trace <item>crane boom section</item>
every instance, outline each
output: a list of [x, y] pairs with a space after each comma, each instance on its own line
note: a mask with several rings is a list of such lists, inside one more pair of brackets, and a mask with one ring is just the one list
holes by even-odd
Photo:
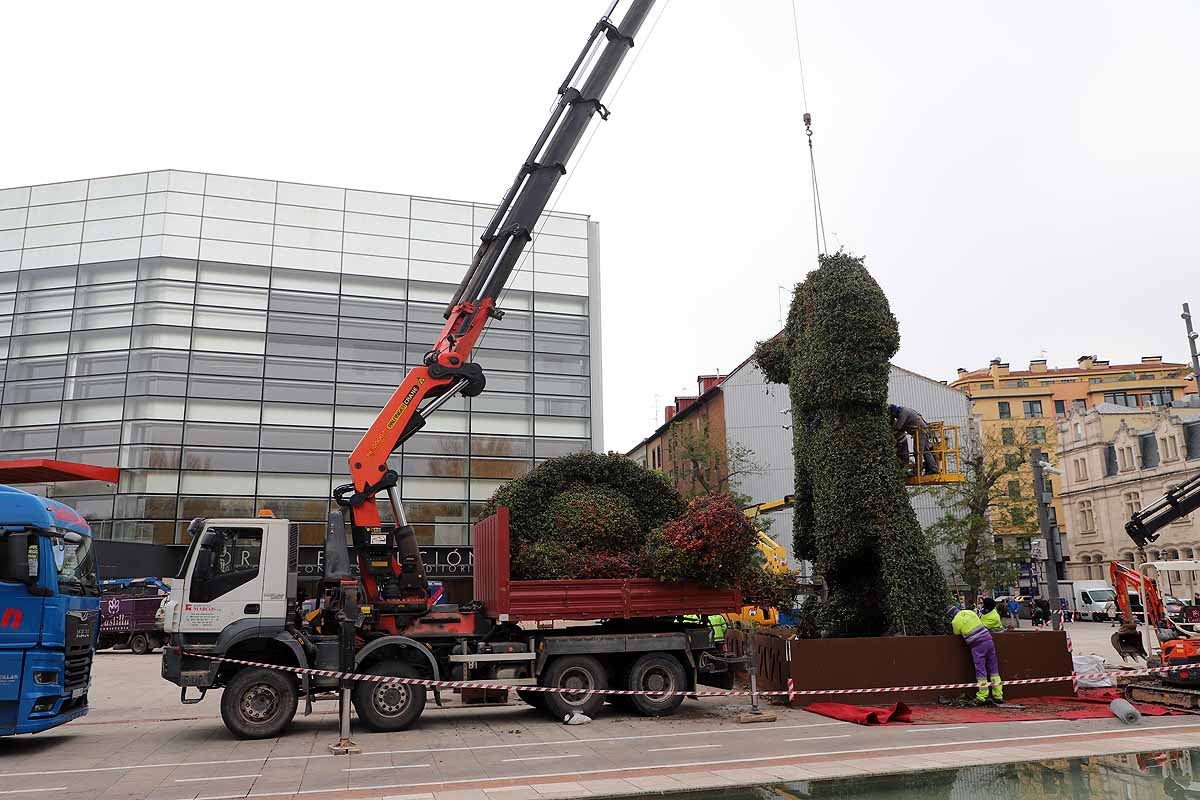
[[[385, 405], [348, 458], [351, 483], [334, 490], [334, 499], [351, 513], [353, 539], [366, 596], [374, 603], [393, 606], [394, 610], [417, 610], [429, 596], [413, 528], [407, 524], [396, 488], [400, 475], [386, 464], [392, 451], [424, 426], [429, 415], [454, 395], [477, 396], [486, 384], [483, 368], [469, 359], [489, 319], [504, 316], [496, 304], [570, 160], [594, 115], [609, 116], [601, 101], [654, 4], [654, 0], [633, 0], [618, 26], [606, 15], [596, 23], [587, 41], [558, 90], [558, 96], [548, 120], [486, 228], [470, 266], [444, 313], [446, 322], [419, 366], [412, 369]], [[396, 523], [395, 532], [385, 532], [375, 495], [386, 491]]]
[[1160, 498], [1148, 506], [1133, 514], [1125, 527], [1127, 533], [1139, 549], [1156, 540], [1160, 529], [1184, 517], [1200, 508], [1200, 472], [1190, 479], [1171, 488]]

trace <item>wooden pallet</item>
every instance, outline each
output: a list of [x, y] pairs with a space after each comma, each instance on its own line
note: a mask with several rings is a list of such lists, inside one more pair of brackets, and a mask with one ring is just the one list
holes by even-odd
[[1143, 679], [1130, 682], [1124, 686], [1125, 695], [1130, 701], [1152, 703], [1189, 711], [1200, 711], [1200, 690], [1168, 685], [1158, 680], [1150, 679]]

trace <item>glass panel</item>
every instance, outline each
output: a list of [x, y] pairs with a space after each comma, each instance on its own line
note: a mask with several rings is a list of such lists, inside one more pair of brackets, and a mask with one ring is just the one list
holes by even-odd
[[496, 412], [522, 414], [533, 414], [533, 399], [530, 395], [507, 394], [485, 394], [481, 395], [471, 399], [471, 412]]
[[153, 444], [179, 444], [182, 439], [182, 423], [169, 422], [128, 421], [124, 424], [122, 434], [124, 444], [131, 444], [146, 443]]
[[[340, 312], [344, 324], [349, 316], [370, 321], [393, 321], [404, 322], [406, 315], [407, 305], [403, 301], [342, 297]], [[441, 309], [429, 306], [430, 315], [436, 317], [428, 321], [434, 323], [441, 318]]]
[[339, 359], [365, 361], [375, 359], [394, 362], [404, 361], [406, 350], [403, 342], [395, 342], [384, 339], [374, 341], [339, 339], [337, 354]]
[[[582, 272], [570, 272], [567, 274], [587, 274], [586, 260], [588, 253], [588, 243], [586, 239], [553, 235], [541, 230], [536, 237], [532, 245], [538, 259], [547, 254], [553, 254], [576, 257], [583, 261]], [[539, 265], [537, 269], [541, 270], [543, 266]]]
[[334, 387], [333, 383], [289, 382], [274, 380], [268, 380], [265, 384], [263, 394], [264, 400], [300, 403], [319, 403], [330, 405], [334, 404]]
[[467, 459], [441, 456], [434, 456], [414, 455], [406, 453], [403, 458], [403, 474], [407, 480], [408, 476], [453, 477], [467, 477]]
[[56, 290], [32, 292], [23, 292], [16, 297], [15, 312], [19, 314], [24, 313], [48, 311], [60, 312], [73, 306], [75, 292], [74, 287]]
[[586, 439], [562, 439], [536, 438], [535, 443], [535, 453], [538, 459], [553, 458], [573, 453], [586, 451], [590, 449], [590, 442]]
[[[534, 371], [538, 373], [550, 373], [557, 376], [570, 375], [588, 375], [590, 371], [590, 359], [583, 357], [557, 355], [538, 353], [534, 357]], [[479, 360], [486, 365], [488, 363], [481, 358]]]
[[175, 281], [160, 279], [142, 280], [137, 285], [136, 299], [139, 303], [144, 302], [176, 303], [190, 305], [194, 303], [195, 297], [195, 284], [188, 282]]
[[337, 381], [352, 383], [370, 383], [395, 386], [401, 383], [407, 375], [407, 369], [401, 365], [388, 365], [365, 363], [338, 362], [337, 367]]
[[586, 292], [586, 281], [582, 279], [571, 279], [554, 276], [538, 276], [539, 290], [534, 296], [536, 311], [578, 315], [586, 315], [589, 311], [587, 296], [574, 296], [562, 294], [551, 294], [541, 290], [546, 286], [541, 281], [545, 280], [552, 281], [556, 279], [562, 281], [568, 280], [582, 281]]
[[566, 416], [590, 416], [590, 398], [571, 398], [540, 396], [535, 399], [535, 413], [547, 415]]
[[286, 267], [295, 270], [317, 270], [333, 273], [330, 277], [335, 278], [340, 268], [341, 254], [337, 251], [306, 249], [290, 247], [283, 247], [276, 245], [272, 250], [272, 263], [277, 267]]
[[345, 233], [342, 247], [345, 252], [377, 256], [385, 256], [400, 259], [408, 257], [410, 248], [408, 239], [357, 233]]
[[205, 374], [248, 377], [260, 377], [263, 373], [263, 358], [259, 356], [237, 354], [193, 352], [191, 358], [191, 372]]
[[191, 519], [196, 517], [213, 518], [241, 518], [252, 517], [255, 513], [254, 497], [204, 497], [180, 496], [178, 507], [178, 517], [185, 519]]
[[204, 191], [206, 195], [206, 213], [214, 213], [210, 209], [208, 204], [212, 201], [220, 198], [243, 198], [256, 201], [274, 202], [276, 195], [276, 182], [272, 181], [212, 174], [207, 174]]
[[98, 285], [132, 281], [136, 278], [137, 260], [125, 260], [123, 261], [111, 261], [99, 263], [83, 264], [79, 265], [78, 285]]
[[459, 478], [405, 477], [403, 481], [403, 493], [406, 498], [421, 499], [440, 499], [463, 500], [467, 495], [467, 480]]
[[337, 337], [338, 321], [336, 317], [321, 317], [306, 313], [288, 313], [271, 311], [270, 317], [267, 329], [272, 333], [294, 334], [333, 337]]
[[590, 420], [586, 418], [570, 417], [536, 417], [534, 421], [536, 436], [573, 436], [586, 437], [590, 436]]
[[200, 284], [196, 288], [195, 300], [197, 304], [228, 308], [260, 309], [265, 310], [267, 306], [267, 290], [233, 286], [219, 286]]
[[332, 359], [337, 355], [337, 340], [325, 337], [299, 336], [300, 335], [271, 333], [266, 335], [266, 352], [273, 356], [279, 356]]
[[404, 278], [406, 270], [395, 274], [399, 277], [375, 277], [347, 274], [348, 270], [344, 261], [342, 281], [342, 294], [347, 295], [363, 295], [376, 298], [405, 299], [408, 284]]
[[32, 207], [28, 211], [26, 225], [31, 226], [47, 225], [83, 221], [85, 209], [83, 202], [70, 202]]
[[266, 361], [266, 377], [271, 378], [279, 378], [301, 380], [324, 381], [333, 381], [335, 376], [335, 367], [333, 361], [311, 360], [274, 357], [269, 357]]
[[264, 402], [262, 408], [263, 424], [306, 426], [331, 426], [333, 422], [333, 408], [328, 406], [273, 402]]
[[152, 324], [157, 325], [188, 326], [192, 325], [192, 309], [191, 305], [152, 302], [150, 303], [139, 303], [135, 306], [134, 323], [138, 325]]
[[7, 369], [7, 380], [33, 379], [57, 377], [64, 377], [67, 360], [66, 356], [53, 356], [9, 361]]
[[258, 423], [260, 415], [260, 403], [252, 401], [222, 400], [199, 398], [191, 398], [187, 404], [187, 420], [241, 423]]
[[109, 399], [78, 401], [67, 401], [62, 404], [61, 418], [63, 423], [100, 421], [101, 420], [120, 420], [122, 416], [123, 402], [120, 398], [107, 398]]
[[72, 327], [77, 330], [88, 329], [124, 327], [131, 326], [133, 321], [133, 306], [129, 305], [84, 309], [75, 309]]
[[126, 397], [125, 415], [127, 419], [155, 419], [178, 420], [183, 419], [184, 403], [183, 398], [149, 397]]
[[54, 333], [11, 338], [10, 345], [9, 358], [13, 359], [20, 358], [45, 356], [66, 353], [69, 335], [65, 333]]
[[120, 466], [124, 469], [177, 469], [180, 464], [180, 450], [178, 446], [167, 446], [159, 444], [137, 445], [122, 445], [121, 451]]
[[87, 447], [113, 445], [120, 443], [121, 427], [121, 422], [107, 422], [81, 425], [68, 425], [61, 428], [59, 438], [59, 446], [66, 447]]
[[140, 470], [121, 473], [118, 491], [122, 493], [162, 493], [175, 492], [177, 488], [179, 473], [175, 471]]
[[[53, 452], [57, 443], [58, 429], [55, 425], [50, 427], [0, 428], [0, 452], [4, 452], [7, 458], [12, 457], [12, 451], [45, 449]], [[6, 408], [0, 418], [7, 418], [11, 412]]]
[[[342, 266], [343, 280], [357, 276], [374, 276], [378, 279], [383, 278], [399, 278], [401, 283], [408, 273], [408, 265], [406, 259], [381, 256], [359, 254], [347, 252], [342, 256]], [[403, 296], [402, 289], [396, 288], [393, 293], [396, 296]], [[361, 289], [356, 289], [355, 293], [361, 293]]]
[[266, 448], [287, 449], [330, 450], [332, 445], [332, 433], [330, 429], [263, 426], [261, 433], [261, 447]]
[[67, 400], [120, 397], [125, 394], [125, 375], [111, 375], [66, 378], [63, 398]]
[[256, 470], [257, 460], [257, 451], [252, 449], [183, 448], [183, 468], [191, 470], [212, 470], [245, 471], [252, 472]]
[[131, 328], [105, 328], [103, 329], [78, 332], [72, 337], [70, 343], [72, 352], [84, 352], [114, 350], [128, 350], [131, 342]]
[[[525, 437], [495, 436], [472, 434], [470, 442], [472, 456], [484, 456], [530, 458], [533, 454], [533, 439]], [[409, 442], [405, 444], [407, 452]]]
[[261, 397], [262, 391], [262, 381], [256, 378], [231, 377], [227, 376], [208, 376], [193, 374], [188, 380], [188, 386], [187, 393], [193, 397], [222, 399], [226, 398], [247, 399], [257, 399]]
[[248, 474], [236, 472], [207, 472], [203, 471], [191, 472], [180, 472], [180, 492], [190, 494], [213, 494], [220, 495], [231, 494], [236, 495], [246, 493], [254, 488], [255, 480], [253, 473]]
[[[262, 332], [266, 330], [266, 323], [267, 315], [261, 311], [213, 308], [197, 306], [194, 311], [194, 326], [198, 328], [214, 328], [224, 332]], [[246, 337], [251, 340], [256, 337]], [[218, 348], [203, 348], [207, 349], [220, 349]]]
[[142, 173], [131, 174], [100, 178], [90, 179], [87, 194], [89, 202], [96, 202], [95, 198], [112, 198], [122, 195], [140, 195], [146, 191], [147, 183], [147, 173]]
[[297, 497], [326, 497], [330, 490], [330, 481], [328, 476], [303, 476], [286, 473], [269, 473], [263, 472], [258, 475], [258, 490], [260, 494], [279, 495]]
[[194, 281], [196, 276], [196, 263], [194, 259], [185, 259], [165, 257], [142, 258], [139, 264], [139, 278], [144, 280], [149, 279], [165, 279], [187, 281]]
[[188, 422], [183, 437], [184, 443], [190, 445], [231, 446], [249, 446], [256, 445], [258, 440], [258, 427], [254, 425], [244, 425], [221, 423], [200, 423]]
[[122, 521], [114, 523], [112, 530], [112, 536], [114, 540], [159, 544], [175, 544], [175, 523], [166, 521], [161, 522], [141, 521]]
[[326, 229], [340, 232], [343, 227], [343, 215], [340, 204], [334, 209], [327, 209], [292, 205], [278, 204], [275, 209], [274, 221], [278, 225], [284, 225]]
[[507, 480], [521, 477], [529, 472], [533, 467], [533, 460], [482, 458], [472, 458], [470, 464], [471, 478], [498, 479]]
[[264, 497], [257, 498], [256, 510], [266, 509], [272, 511], [276, 517], [292, 520], [325, 520], [328, 514], [330, 504], [327, 499], [301, 499], [290, 497]]
[[534, 383], [534, 376], [527, 373], [509, 373], [488, 369], [486, 375], [488, 392], [523, 392], [528, 393], [533, 391]]
[[142, 234], [142, 217], [139, 215], [89, 221], [82, 226], [82, 238], [84, 242], [95, 242], [103, 240], [135, 238]]
[[329, 475], [331, 471], [331, 453], [327, 451], [323, 452], [309, 452], [293, 450], [264, 450], [259, 451], [259, 469], [265, 471], [307, 473]]
[[539, 331], [536, 335], [536, 349], [542, 352], [579, 355], [588, 355], [590, 350], [590, 340], [586, 337], [572, 336], [544, 333]]
[[12, 321], [12, 335], [26, 335], [59, 332], [70, 330], [71, 310], [57, 310], [34, 313], [18, 314]]
[[468, 437], [464, 434], [442, 433], [430, 433], [424, 431], [416, 434], [404, 444], [404, 454], [461, 455], [467, 455]]
[[344, 228], [346, 232], [381, 235], [393, 237], [407, 238], [409, 234], [409, 220], [405, 218], [361, 213], [349, 212], [345, 214]]
[[410, 211], [410, 197], [405, 195], [353, 190], [346, 190], [345, 208], [348, 212], [353, 211], [396, 216], [408, 216]]
[[6, 404], [57, 401], [62, 399], [63, 383], [61, 379], [44, 380], [17, 382], [11, 381], [4, 385], [3, 399]]
[[175, 519], [176, 499], [174, 495], [135, 495], [119, 495], [116, 500], [116, 511], [115, 516], [119, 519], [133, 518], [138, 519]]
[[83, 228], [82, 223], [74, 222], [65, 224], [26, 228], [24, 240], [24, 247], [28, 248], [77, 243], [81, 241]]
[[272, 312], [291, 312], [307, 315], [326, 315], [335, 316], [338, 312], [338, 301], [336, 297], [313, 296], [302, 293], [283, 291], [272, 289], [270, 297], [270, 307]]
[[[320, 272], [307, 269], [290, 269], [277, 267], [272, 272], [272, 288], [277, 289], [293, 290], [304, 292], [331, 294], [337, 294], [339, 290], [339, 275], [326, 272]], [[336, 270], [336, 263], [333, 268]]]
[[[129, 368], [130, 372], [143, 371], [168, 372], [188, 372], [188, 353], [167, 350], [145, 349], [146, 350], [132, 350], [129, 355]], [[82, 358], [85, 356], [78, 356], [75, 358]]]
[[382, 407], [387, 401], [395, 389], [390, 386], [377, 386], [342, 384], [337, 386], [337, 405], [350, 405]]
[[185, 327], [177, 326], [153, 325], [134, 326], [129, 344], [130, 348], [159, 348], [185, 350], [189, 349], [191, 342], [191, 330]]

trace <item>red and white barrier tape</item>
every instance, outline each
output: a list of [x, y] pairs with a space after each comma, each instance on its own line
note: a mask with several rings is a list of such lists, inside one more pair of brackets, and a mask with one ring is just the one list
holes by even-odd
[[[261, 663], [187, 651], [185, 655], [226, 663], [285, 671], [297, 674], [349, 680], [424, 686], [429, 688], [470, 689], [575, 694], [621, 695], [644, 695], [658, 697], [677, 695], [701, 697], [746, 697], [752, 694], [749, 690], [718, 690], [663, 692], [644, 690], [600, 689], [585, 690], [535, 686], [511, 686], [479, 682], [434, 680], [430, 679], [354, 673]], [[761, 690], [755, 693], [759, 696], [784, 696], [791, 700], [800, 695], [837, 695], [891, 693], [961, 689], [978, 689], [977, 683], [953, 683], [890, 687], [843, 689], [795, 689], [793, 680], [789, 678], [787, 690]], [[1010, 686], [1053, 683], [1069, 681], [1076, 687], [1079, 679], [1095, 679], [1110, 678], [1116, 675], [1131, 677], [1146, 676], [1193, 668], [1198, 665], [1173, 665], [1115, 672], [1089, 673], [1047, 677], [1004, 680], [1003, 685]]]

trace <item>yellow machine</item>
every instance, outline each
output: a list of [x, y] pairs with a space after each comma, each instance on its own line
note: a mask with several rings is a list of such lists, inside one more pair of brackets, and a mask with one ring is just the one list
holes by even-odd
[[[925, 430], [913, 431], [914, 440], [909, 462], [905, 467], [905, 484], [910, 485], [940, 485], [965, 481], [965, 476], [962, 472], [960, 453], [959, 427], [945, 424], [941, 422], [930, 422]], [[921, 456], [924, 447], [924, 452], [931, 454], [937, 465], [937, 472], [928, 471]], [[928, 437], [928, 443], [921, 441]]]
[[[739, 613], [725, 615], [730, 624], [740, 628], [749, 628], [759, 624], [771, 626], [779, 624], [779, 609], [753, 606], [744, 606]], [[770, 572], [779, 573], [788, 571], [786, 549], [762, 531], [757, 531], [757, 546], [764, 559], [763, 568]], [[780, 500], [766, 502], [747, 507], [743, 511], [749, 519], [754, 520], [761, 514], [773, 512], [792, 507], [794, 503], [794, 495], [789, 495]]]

